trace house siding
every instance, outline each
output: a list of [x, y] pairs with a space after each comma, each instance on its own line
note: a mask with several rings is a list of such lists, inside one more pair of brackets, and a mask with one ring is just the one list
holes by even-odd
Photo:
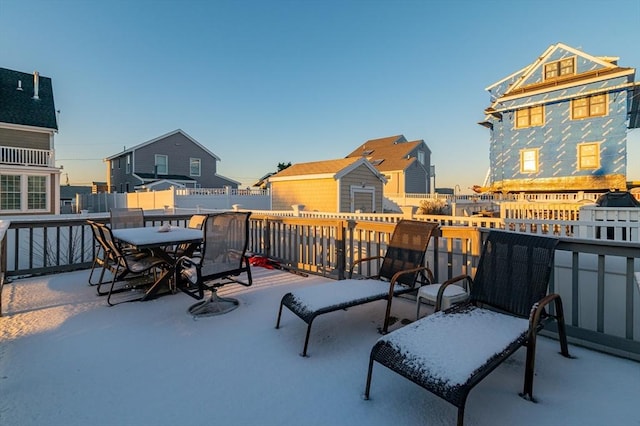
[[[365, 188], [371, 187], [375, 187], [374, 200], [374, 205], [373, 210], [380, 212], [382, 211], [382, 198], [383, 186], [381, 180], [372, 173], [370, 169], [363, 165], [361, 165], [340, 179], [340, 205], [339, 212], [352, 212], [352, 199], [351, 190], [352, 186], [360, 187], [364, 184]], [[357, 203], [354, 209], [360, 209]]]
[[[232, 181], [225, 177], [216, 175], [217, 167], [217, 158], [209, 152], [180, 131], [178, 131], [147, 144], [143, 144], [139, 148], [134, 147], [120, 155], [109, 160], [108, 170], [110, 191], [127, 192], [127, 183], [129, 192], [133, 191], [136, 186], [144, 184], [148, 177], [138, 178], [135, 174], [146, 174], [153, 175], [155, 171], [155, 155], [166, 155], [168, 159], [168, 174], [157, 174], [158, 179], [163, 179], [169, 175], [182, 176], [193, 179], [188, 181], [190, 186], [198, 185], [205, 188], [220, 188], [226, 186], [237, 187], [237, 183]], [[191, 176], [190, 161], [193, 157], [201, 160], [200, 176]], [[126, 164], [127, 156], [131, 156], [131, 168], [127, 174]]]
[[50, 143], [51, 137], [51, 132], [43, 132], [25, 131], [13, 129], [0, 128], [0, 146], [15, 147], [30, 149], [38, 149], [47, 150], [51, 149]]
[[428, 180], [428, 175], [426, 171], [422, 165], [417, 161], [417, 160], [405, 170], [405, 193], [429, 193]]
[[[111, 191], [118, 192], [133, 192], [136, 185], [140, 185], [144, 182], [140, 179], [136, 178], [132, 173], [133, 167], [133, 153], [129, 152], [111, 160], [110, 161], [108, 166], [111, 177]], [[129, 174], [127, 172], [127, 157], [131, 156], [131, 163], [132, 163]], [[111, 166], [113, 163], [113, 169]]]
[[[590, 82], [570, 87], [560, 85], [560, 90], [550, 89], [534, 94], [500, 102], [499, 107], [504, 110], [501, 120], [492, 119], [493, 128], [490, 132], [490, 152], [491, 178], [494, 188], [503, 191], [544, 191], [625, 189], [627, 160], [626, 139], [628, 106], [630, 102], [626, 91], [619, 88], [628, 81], [628, 77], [615, 77], [604, 81]], [[610, 88], [607, 93], [607, 115], [572, 120], [572, 100], [580, 97], [585, 93], [604, 88]], [[516, 129], [516, 110], [530, 105], [544, 105], [544, 125]], [[580, 169], [578, 162], [578, 144], [596, 142], [600, 144], [599, 168], [595, 169]], [[577, 74], [592, 71], [603, 66], [564, 49], [558, 49], [544, 61], [548, 63], [575, 56]], [[538, 149], [538, 168], [536, 172], [522, 172], [520, 154], [523, 149]], [[543, 63], [524, 81], [524, 86], [543, 82]], [[519, 76], [515, 76], [490, 90], [498, 98], [503, 95], [511, 83], [516, 83]]]
[[305, 210], [312, 211], [337, 211], [337, 183], [334, 178], [306, 180], [302, 176], [300, 180], [278, 181], [272, 182], [272, 210], [291, 210], [291, 206], [295, 204], [305, 204]]
[[142, 147], [135, 152], [136, 168], [135, 172], [142, 173], [154, 173], [155, 159], [155, 154], [168, 155], [168, 170], [169, 174], [190, 176], [190, 158], [201, 158], [201, 176], [191, 176], [195, 179], [204, 187], [212, 188], [215, 187], [216, 160], [205, 151], [180, 133], [176, 133], [153, 143]]

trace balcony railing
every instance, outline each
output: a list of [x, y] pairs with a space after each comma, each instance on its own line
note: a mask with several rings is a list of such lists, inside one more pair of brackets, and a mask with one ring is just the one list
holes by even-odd
[[5, 164], [29, 166], [54, 167], [54, 150], [33, 149], [14, 147], [0, 146], [0, 164]]
[[[640, 271], [640, 242], [585, 239], [560, 237], [550, 289], [561, 295], [564, 302], [568, 333], [574, 342], [631, 359], [640, 360], [640, 295], [634, 283], [634, 272]], [[251, 216], [250, 239], [250, 251], [274, 258], [296, 269], [338, 279], [344, 278], [349, 266], [358, 258], [384, 253], [395, 223], [317, 218], [281, 217], [255, 214]], [[12, 221], [0, 246], [5, 247], [1, 265], [6, 277], [15, 278], [23, 275], [52, 273], [89, 268], [94, 257], [96, 247], [85, 217], [78, 217], [71, 219], [41, 219]], [[441, 223], [441, 232], [430, 244], [426, 261], [439, 282], [460, 274], [473, 274], [479, 258], [482, 236], [489, 229], [466, 226], [449, 226]], [[185, 225], [191, 214], [175, 215], [146, 215], [147, 226], [158, 226], [165, 223]], [[365, 274], [376, 272], [380, 264], [374, 264], [359, 272]], [[108, 217], [92, 215], [93, 220], [108, 222]]]

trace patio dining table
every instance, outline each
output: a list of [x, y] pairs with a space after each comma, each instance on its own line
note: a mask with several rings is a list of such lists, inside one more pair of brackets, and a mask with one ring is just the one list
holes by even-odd
[[129, 245], [138, 250], [143, 250], [147, 249], [152, 251], [153, 255], [161, 258], [165, 260], [169, 266], [147, 290], [141, 300], [148, 300], [157, 296], [160, 290], [169, 290], [173, 292], [175, 291], [173, 280], [177, 258], [172, 255], [166, 248], [170, 247], [185, 244], [187, 248], [182, 255], [191, 256], [197, 247], [203, 240], [203, 231], [199, 229], [194, 229], [164, 225], [160, 227], [143, 227], [119, 229], [113, 230], [113, 234], [114, 238], [121, 242]]

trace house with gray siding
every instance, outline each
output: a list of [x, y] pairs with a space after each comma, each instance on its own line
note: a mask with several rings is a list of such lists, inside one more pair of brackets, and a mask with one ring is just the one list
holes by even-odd
[[217, 162], [221, 161], [218, 156], [180, 129], [171, 132], [130, 148], [106, 158], [107, 170], [107, 184], [110, 192], [128, 193], [137, 190], [163, 190], [172, 186], [180, 188], [218, 188], [229, 187], [237, 189], [240, 183], [217, 174]]
[[403, 135], [397, 135], [367, 141], [350, 153], [346, 158], [364, 157], [387, 179], [384, 188], [385, 194], [393, 196], [398, 194], [415, 193], [423, 194], [431, 192], [430, 184], [431, 180], [430, 171], [431, 151], [423, 140], [408, 141]]
[[60, 181], [61, 169], [55, 166], [55, 154], [54, 137], [58, 130], [57, 120], [51, 78], [40, 76], [38, 72], [31, 74], [0, 67], [0, 215], [60, 214]]
[[489, 86], [490, 106], [485, 109], [485, 119], [479, 123], [490, 130], [490, 167], [488, 184], [477, 191], [526, 192], [627, 190], [627, 130], [640, 127], [640, 86], [634, 81], [635, 69], [618, 65], [618, 57], [594, 56], [558, 42], [550, 47], [529, 65]]

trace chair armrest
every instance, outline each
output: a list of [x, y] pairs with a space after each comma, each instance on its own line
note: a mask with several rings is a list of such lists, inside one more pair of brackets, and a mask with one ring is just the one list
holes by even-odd
[[441, 284], [440, 288], [438, 290], [435, 307], [434, 309], [434, 313], [440, 311], [442, 306], [442, 300], [446, 287], [455, 283], [462, 281], [466, 284], [464, 286], [465, 290], [469, 292], [473, 283], [473, 279], [468, 275], [464, 275], [459, 275], [448, 280]]
[[531, 309], [529, 319], [529, 336], [536, 333], [542, 316], [545, 311], [545, 307], [554, 301], [554, 305], [556, 313], [553, 317], [564, 322], [564, 318], [562, 302], [559, 294], [553, 293], [548, 295], [534, 304]]
[[426, 267], [421, 267], [409, 269], [397, 272], [398, 273], [394, 274], [390, 282], [390, 294], [389, 292], [390, 297], [392, 297], [393, 291], [396, 281], [402, 276], [407, 274], [411, 274], [422, 271], [428, 271], [430, 272], [429, 268], [425, 266]]
[[379, 256], [375, 256], [365, 257], [354, 261], [351, 266], [349, 272], [349, 278], [351, 278], [353, 273], [353, 271], [356, 265], [362, 262], [367, 261], [378, 259], [383, 259], [384, 257], [385, 256], [377, 255]]

